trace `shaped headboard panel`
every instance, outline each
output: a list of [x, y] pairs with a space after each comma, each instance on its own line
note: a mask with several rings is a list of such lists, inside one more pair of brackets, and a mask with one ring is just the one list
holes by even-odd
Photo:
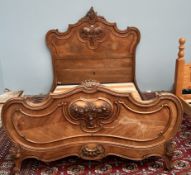
[[104, 17], [98, 16], [94, 11], [92, 7], [86, 15], [86, 16], [79, 20], [76, 24], [70, 25], [67, 31], [62, 33], [57, 30], [51, 30], [47, 33], [46, 37], [46, 41], [48, 46], [51, 51], [54, 75], [53, 89], [59, 84], [78, 84], [82, 81], [91, 79], [96, 80], [102, 83], [117, 82], [133, 82], [135, 74], [135, 55], [136, 47], [140, 39], [140, 33], [138, 29], [134, 27], [130, 27], [123, 31], [118, 29], [115, 23], [110, 23], [106, 21]]

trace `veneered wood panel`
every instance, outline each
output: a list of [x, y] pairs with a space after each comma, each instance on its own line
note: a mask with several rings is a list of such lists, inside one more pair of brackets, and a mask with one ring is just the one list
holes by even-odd
[[[77, 84], [77, 82], [81, 82], [85, 80], [92, 79], [96, 80], [103, 83], [114, 82], [115, 79], [115, 82], [123, 82], [127, 80], [129, 81], [133, 81], [133, 78], [129, 75], [132, 74], [132, 70], [131, 68], [121, 69], [113, 69], [105, 68], [99, 69], [95, 68], [87, 69], [83, 68], [85, 69], [68, 69], [58, 70], [56, 71], [58, 79], [61, 81], [57, 83], [60, 84], [67, 84], [70, 80], [72, 75], [72, 77], [73, 81], [69, 84]], [[125, 77], [123, 76], [124, 72], [127, 76]], [[62, 76], [65, 75], [64, 77]]]
[[[109, 59], [105, 59], [99, 58], [101, 59], [95, 58], [97, 59], [87, 58], [80, 58], [78, 61], [78, 58], [70, 59], [72, 58], [67, 58], [65, 59], [56, 59], [55, 62], [55, 66], [58, 68], [55, 70], [61, 70], [70, 68], [71, 69], [86, 69], [86, 68], [90, 69], [94, 68], [99, 69], [106, 68], [113, 69], [120, 68], [125, 69], [130, 67], [131, 69], [133, 65], [131, 58], [123, 58]], [[74, 65], [74, 61], [75, 59], [75, 63]], [[85, 65], [84, 63], [85, 61]], [[88, 68], [87, 66], [88, 64]]]
[[[47, 44], [51, 52], [53, 64], [54, 74], [54, 79], [53, 86], [52, 90], [54, 90], [57, 84], [78, 84], [82, 81], [89, 79], [94, 79], [102, 83], [113, 82], [134, 82], [135, 74], [135, 53], [136, 47], [140, 39], [140, 33], [138, 29], [134, 27], [130, 27], [123, 31], [118, 30], [115, 23], [110, 23], [103, 18], [104, 17], [99, 16], [91, 9], [87, 14], [87, 15], [80, 20], [74, 25], [70, 25], [66, 32], [62, 33], [57, 30], [52, 30], [47, 33], [46, 38]], [[94, 69], [90, 72], [88, 72], [88, 69]]]

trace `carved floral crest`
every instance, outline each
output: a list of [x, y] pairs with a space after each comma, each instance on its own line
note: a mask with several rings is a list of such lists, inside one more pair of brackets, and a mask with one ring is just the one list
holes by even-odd
[[95, 22], [96, 22], [98, 17], [96, 12], [94, 10], [92, 6], [89, 11], [87, 13], [83, 19], [82, 17], [82, 20], [87, 21], [91, 24], [95, 24]]
[[86, 89], [93, 89], [101, 85], [100, 84], [98, 81], [94, 80], [85, 80], [81, 82], [81, 86], [85, 88]]
[[88, 46], [93, 49], [95, 49], [99, 42], [102, 42], [105, 36], [105, 34], [102, 28], [98, 26], [92, 25], [88, 26], [90, 27], [84, 27], [80, 30], [79, 35], [84, 42], [88, 43]]
[[98, 22], [98, 17], [96, 13], [93, 9], [93, 7], [91, 7], [91, 8], [88, 12], [84, 18], [82, 18], [82, 21], [84, 21], [88, 23], [87, 25], [82, 27], [79, 31], [79, 36], [81, 41], [87, 43], [90, 49], [94, 49], [97, 48], [98, 44], [99, 43], [103, 41], [105, 37], [105, 32], [102, 27], [96, 24], [97, 20]]

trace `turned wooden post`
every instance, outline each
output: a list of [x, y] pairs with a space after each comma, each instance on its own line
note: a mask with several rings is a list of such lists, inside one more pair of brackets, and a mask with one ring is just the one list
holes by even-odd
[[176, 65], [175, 80], [175, 94], [180, 97], [181, 96], [182, 96], [183, 81], [184, 75], [184, 67], [185, 63], [184, 54], [185, 47], [184, 45], [186, 40], [184, 38], [180, 38], [179, 41], [179, 48], [178, 57], [176, 61]]

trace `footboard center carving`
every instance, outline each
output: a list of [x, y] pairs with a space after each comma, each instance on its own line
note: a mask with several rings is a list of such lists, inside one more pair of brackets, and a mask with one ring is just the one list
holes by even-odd
[[81, 98], [71, 102], [68, 107], [68, 119], [74, 123], [80, 123], [82, 129], [86, 131], [87, 130], [97, 130], [101, 127], [101, 123], [104, 121], [109, 120], [113, 115], [113, 106], [111, 102], [107, 99], [105, 98], [89, 99]]

